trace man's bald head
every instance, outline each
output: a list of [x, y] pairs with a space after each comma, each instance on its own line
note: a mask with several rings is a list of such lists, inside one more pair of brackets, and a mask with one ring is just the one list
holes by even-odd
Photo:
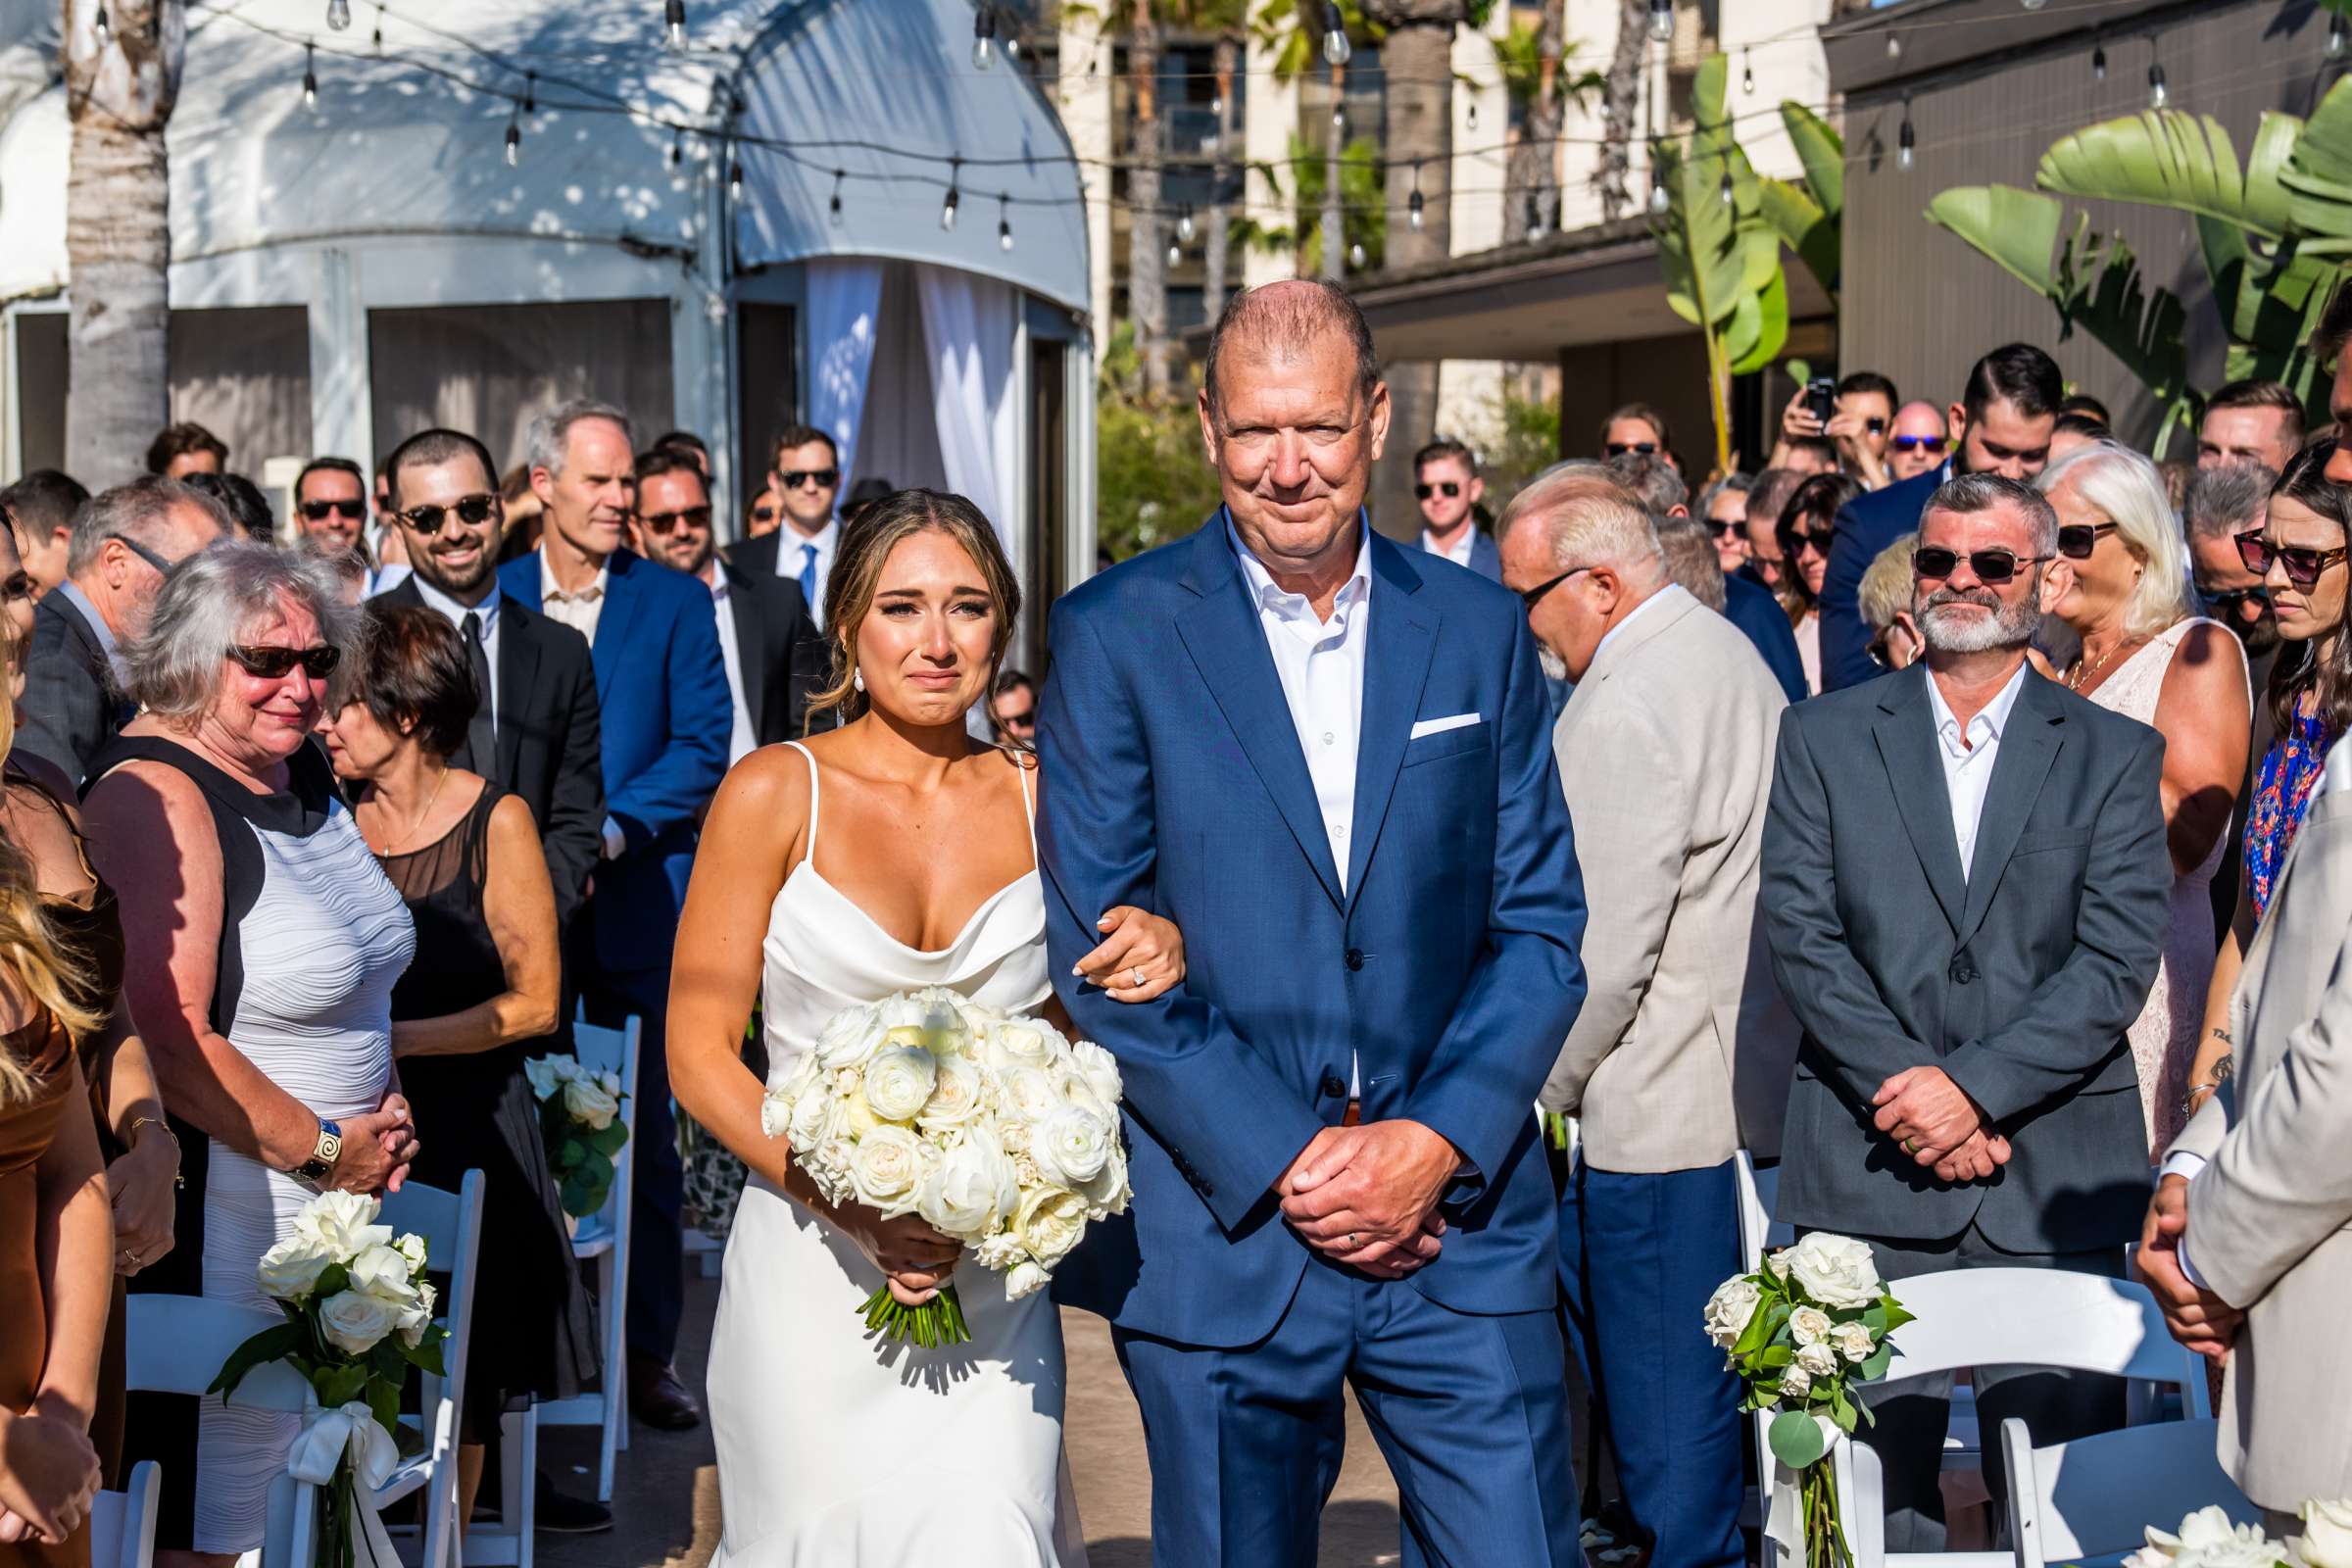
[[1358, 409], [1368, 405], [1381, 373], [1368, 325], [1351, 298], [1337, 285], [1321, 279], [1290, 279], [1243, 291], [1229, 299], [1212, 331], [1206, 357], [1203, 387], [1210, 418], [1221, 427], [1226, 418], [1218, 374], [1222, 359], [1248, 354], [1292, 357], [1305, 354], [1329, 336], [1338, 335], [1353, 352]]

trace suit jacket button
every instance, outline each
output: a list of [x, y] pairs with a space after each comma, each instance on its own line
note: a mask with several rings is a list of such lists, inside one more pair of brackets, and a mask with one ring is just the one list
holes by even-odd
[[1323, 1096], [1331, 1098], [1340, 1098], [1346, 1096], [1348, 1085], [1335, 1073], [1328, 1073], [1321, 1080], [1320, 1089]]
[[1350, 948], [1345, 953], [1345, 962], [1348, 969], [1351, 971], [1359, 971], [1365, 966], [1365, 956], [1358, 950]]
[[1977, 976], [1977, 972], [1965, 956], [1959, 956], [1952, 958], [1947, 972], [1951, 980], [1962, 985], [1972, 983]]

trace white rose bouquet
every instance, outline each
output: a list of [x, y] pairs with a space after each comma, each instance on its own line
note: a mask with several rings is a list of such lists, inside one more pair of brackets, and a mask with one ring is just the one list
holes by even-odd
[[614, 1161], [630, 1134], [617, 1115], [625, 1097], [616, 1074], [609, 1070], [591, 1071], [569, 1055], [550, 1055], [524, 1061], [524, 1073], [540, 1105], [542, 1134], [557, 1178], [563, 1210], [576, 1219], [592, 1215], [602, 1209], [616, 1174]]
[[[1118, 1119], [1121, 1086], [1114, 1059], [1097, 1044], [1069, 1041], [1048, 1023], [974, 1004], [950, 989], [930, 988], [846, 1008], [829, 1021], [812, 1048], [777, 1066], [761, 1105], [764, 1131], [790, 1141], [794, 1158], [831, 1203], [861, 1202], [889, 1219], [912, 1213], [1004, 1277], [1006, 1298], [1015, 1300], [1045, 1286], [1093, 1221], [1125, 1211], [1130, 1192]], [[918, 1307], [900, 1304], [884, 1284], [862, 1306], [869, 1329], [929, 1348], [970, 1339], [953, 1284]]]
[[395, 1441], [401, 1394], [413, 1369], [442, 1375], [445, 1329], [433, 1322], [436, 1293], [426, 1278], [426, 1246], [420, 1237], [378, 1223], [378, 1200], [346, 1192], [327, 1192], [312, 1200], [296, 1218], [293, 1232], [263, 1254], [256, 1269], [263, 1293], [277, 1302], [288, 1321], [249, 1339], [232, 1353], [207, 1391], [226, 1396], [257, 1366], [283, 1359], [311, 1383], [321, 1407], [294, 1450], [289, 1467], [298, 1477], [328, 1489], [318, 1536], [318, 1568], [351, 1568], [362, 1538], [382, 1554], [392, 1549], [367, 1498], [399, 1462]]
[[2308, 1499], [2298, 1511], [2305, 1532], [2283, 1543], [2269, 1538], [2259, 1524], [2235, 1524], [2220, 1505], [2204, 1506], [2181, 1519], [2177, 1535], [2151, 1526], [2145, 1530], [2145, 1545], [2123, 1559], [2123, 1568], [2352, 1568], [2352, 1499]]
[[1886, 1291], [1866, 1243], [1817, 1231], [1765, 1258], [1759, 1271], [1726, 1280], [1705, 1305], [1703, 1329], [1743, 1383], [1742, 1411], [1779, 1410], [1767, 1428], [1770, 1446], [1779, 1462], [1801, 1476], [1800, 1499], [1808, 1568], [1831, 1568], [1853, 1561], [1840, 1519], [1829, 1452], [1835, 1432], [1851, 1436], [1870, 1412], [1850, 1395], [1850, 1382], [1883, 1377], [1892, 1356], [1888, 1335], [1914, 1318]]

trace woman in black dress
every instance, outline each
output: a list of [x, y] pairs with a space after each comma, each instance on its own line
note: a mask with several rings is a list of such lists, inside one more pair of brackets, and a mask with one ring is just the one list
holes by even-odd
[[450, 760], [467, 746], [469, 724], [481, 695], [460, 634], [445, 617], [424, 607], [370, 607], [360, 667], [326, 735], [335, 769], [355, 790], [356, 821], [415, 920], [417, 952], [392, 997], [393, 1052], [424, 1147], [412, 1172], [418, 1181], [455, 1191], [469, 1167], [485, 1172], [484, 1205], [463, 1417], [461, 1518], [470, 1517], [487, 1444], [511, 1403], [571, 1396], [597, 1370], [593, 1327], [541, 1135], [538, 1107], [522, 1070], [525, 1060], [563, 1048], [546, 1039], [557, 1024], [560, 963], [557, 918], [541, 844], [525, 802]]

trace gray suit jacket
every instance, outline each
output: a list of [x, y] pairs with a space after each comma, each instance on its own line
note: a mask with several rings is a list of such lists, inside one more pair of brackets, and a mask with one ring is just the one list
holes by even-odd
[[1763, 1158], [1778, 1157], [1797, 1034], [1772, 976], [1757, 915], [1760, 859], [1776, 735], [1787, 704], [1777, 682], [1742, 632], [1671, 584], [1606, 639], [1555, 725], [1553, 744], [1591, 905], [1583, 951], [1590, 990], [1541, 1098], [1545, 1108], [1580, 1115], [1582, 1148], [1593, 1167], [1612, 1172], [1660, 1172], [1716, 1167], [1744, 1146]]
[[26, 683], [22, 705], [24, 717], [15, 744], [52, 763], [78, 787], [85, 781], [90, 764], [115, 739], [124, 718], [124, 706], [100, 635], [67, 595], [52, 591], [36, 606], [34, 630], [26, 660]]
[[2234, 1077], [2229, 1092], [2208, 1102], [2173, 1147], [2211, 1161], [2190, 1185], [2185, 1253], [2207, 1286], [2249, 1315], [2227, 1364], [2218, 1447], [2221, 1461], [2250, 1497], [2265, 1507], [2291, 1512], [2305, 1499], [2352, 1494], [2352, 1336], [2344, 1331], [2344, 1302], [2352, 1293], [2352, 751], [2338, 746], [2314, 796], [2231, 998]]
[[[1763, 911], [1780, 985], [1804, 1031], [1788, 1116], [1778, 1217], [1800, 1226], [1901, 1241], [1950, 1239], [1974, 1224], [1999, 1249], [2037, 1255], [2117, 1247], [2134, 1236], [2149, 1194], [2144, 1130], [2126, 1030], [2143, 1004], [2156, 973], [2173, 879], [2158, 791], [2164, 742], [2154, 729], [2100, 709], [2029, 671], [2002, 737], [1968, 875], [1960, 863], [1923, 665], [1793, 707], [1783, 721], [1765, 843]], [[1922, 1063], [1942, 1067], [2012, 1143], [2013, 1160], [1984, 1182], [1943, 1185], [1874, 1127], [1872, 1098], [1886, 1077]]]

